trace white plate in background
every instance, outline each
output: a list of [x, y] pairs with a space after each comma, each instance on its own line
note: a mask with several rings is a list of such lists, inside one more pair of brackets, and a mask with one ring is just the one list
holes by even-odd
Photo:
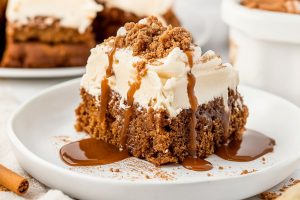
[[67, 67], [47, 68], [36, 69], [28, 68], [1, 68], [0, 66], [0, 78], [49, 78], [70, 77], [74, 77], [83, 75], [85, 72], [85, 67]]
[[[216, 156], [211, 156], [207, 159], [214, 165], [214, 169], [207, 172], [196, 172], [187, 170], [178, 165], [168, 166], [157, 168], [147, 162], [133, 158], [113, 164], [93, 167], [71, 167], [64, 164], [59, 157], [59, 148], [70, 141], [77, 140], [86, 136], [75, 132], [74, 127], [75, 117], [74, 110], [79, 104], [80, 100], [79, 91], [79, 78], [48, 89], [33, 98], [18, 109], [11, 119], [9, 125], [9, 136], [15, 154], [22, 167], [35, 178], [49, 187], [59, 189], [71, 196], [79, 199], [132, 200], [138, 199], [149, 200], [155, 199], [160, 200], [192, 200], [196, 198], [218, 200], [244, 199], [262, 192], [281, 182], [295, 170], [299, 162], [300, 150], [300, 133], [300, 112], [299, 108], [283, 99], [268, 93], [248, 87], [241, 86], [240, 90], [245, 98], [246, 103], [249, 107], [250, 114], [247, 127], [260, 131], [275, 139], [277, 143], [273, 153], [265, 155], [265, 162], [261, 159], [246, 163], [225, 161]], [[253, 173], [241, 175], [243, 170], [247, 170]], [[221, 165], [225, 169], [218, 169]]]

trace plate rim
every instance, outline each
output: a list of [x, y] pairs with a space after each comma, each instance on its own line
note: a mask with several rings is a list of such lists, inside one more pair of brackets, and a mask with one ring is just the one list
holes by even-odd
[[22, 78], [26, 79], [35, 78], [33, 79], [44, 78], [51, 78], [70, 77], [74, 77], [82, 75], [85, 73], [85, 66], [69, 66], [71, 67], [66, 67], [46, 68], [8, 68], [0, 67], [0, 78], [15, 78], [22, 79]]
[[[61, 174], [74, 178], [78, 178], [93, 182], [100, 182], [108, 184], [117, 184], [140, 185], [176, 185], [189, 184], [210, 182], [223, 181], [229, 179], [233, 180], [237, 179], [241, 180], [246, 178], [250, 176], [259, 176], [263, 174], [268, 172], [271, 168], [274, 169], [284, 166], [289, 165], [295, 162], [300, 162], [300, 152], [289, 158], [280, 161], [271, 166], [269, 166], [253, 173], [249, 173], [242, 176], [237, 175], [230, 177], [218, 177], [214, 176], [204, 180], [186, 180], [166, 181], [154, 180], [150, 181], [140, 180], [131, 181], [126, 179], [113, 179], [105, 177], [95, 177], [77, 172], [72, 171], [45, 160], [34, 153], [25, 146], [17, 136], [14, 131], [13, 124], [16, 117], [29, 104], [34, 100], [48, 93], [64, 87], [78, 83], [78, 87], [79, 86], [81, 78], [77, 78], [53, 86], [46, 89], [38, 93], [20, 105], [14, 112], [9, 119], [7, 125], [7, 132], [11, 145], [20, 152], [36, 162], [40, 165], [44, 166]], [[241, 87], [258, 91], [264, 93], [280, 100], [283, 101], [290, 106], [293, 106], [300, 114], [300, 108], [294, 104], [287, 100], [281, 97], [265, 91], [260, 89], [249, 86], [243, 85], [238, 86]]]

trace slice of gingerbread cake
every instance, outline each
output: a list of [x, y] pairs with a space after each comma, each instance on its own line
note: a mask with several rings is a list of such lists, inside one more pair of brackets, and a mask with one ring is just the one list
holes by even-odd
[[179, 27], [165, 26], [155, 17], [148, 17], [136, 23], [128, 23], [118, 30], [117, 36], [109, 38], [92, 49], [86, 68], [86, 74], [82, 77], [81, 86], [82, 101], [76, 111], [77, 118], [76, 127], [77, 131], [84, 131], [93, 137], [117, 146], [122, 150], [127, 149], [133, 156], [145, 159], [157, 165], [168, 163], [179, 163], [188, 157], [194, 157], [203, 158], [214, 153], [217, 146], [233, 139], [239, 139], [243, 133], [248, 113], [247, 107], [243, 104], [243, 99], [237, 90], [239, 79], [237, 70], [229, 64], [223, 64], [221, 58], [211, 51], [202, 54], [201, 48], [193, 44], [191, 34], [183, 28]]
[[127, 22], [136, 22], [142, 18], [149, 15], [156, 15], [160, 18], [167, 24], [179, 25], [179, 23], [172, 11], [172, 4], [173, 0], [150, 1], [146, 0], [135, 1], [131, 0], [126, 1], [116, 0], [43, 0], [37, 1], [33, 0], [8, 0], [8, 5], [6, 13], [7, 18], [6, 33], [6, 48], [0, 67], [37, 68], [66, 67], [71, 66], [84, 66], [92, 48], [96, 43], [101, 42], [109, 36], [115, 35], [117, 30]]
[[94, 36], [92, 25], [93, 20], [99, 11], [103, 10], [102, 5], [98, 4], [93, 0], [51, 0], [41, 0], [37, 1], [31, 0], [9, 0], [6, 14], [7, 18], [6, 37], [7, 42], [6, 49], [2, 62], [2, 66], [7, 67], [18, 67], [33, 68], [38, 67], [77, 66], [84, 65], [89, 54], [89, 49], [95, 45]]

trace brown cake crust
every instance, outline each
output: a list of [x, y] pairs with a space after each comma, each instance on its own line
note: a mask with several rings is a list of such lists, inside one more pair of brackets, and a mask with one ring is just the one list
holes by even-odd
[[52, 45], [51, 44], [36, 42], [20, 42], [8, 41], [4, 55], [1, 64], [2, 67], [8, 67], [31, 68], [46, 68], [57, 67], [84, 66], [90, 53], [90, 46], [86, 44], [77, 43], [64, 44], [64, 43]]
[[57, 21], [52, 26], [46, 26], [44, 23], [45, 18], [37, 18], [32, 21], [26, 26], [19, 26], [15, 24], [8, 23], [6, 33], [6, 47], [1, 64], [1, 67], [16, 68], [48, 68], [59, 67], [80, 66], [84, 66], [90, 53], [90, 49], [95, 45], [94, 34], [91, 27], [87, 29], [85, 33], [81, 34], [75, 29], [61, 27]]
[[[181, 163], [189, 154], [188, 150], [189, 136], [189, 125], [191, 118], [191, 109], [182, 110], [178, 116], [171, 118], [165, 110], [160, 110], [146, 109], [134, 103], [132, 119], [129, 124], [128, 133], [127, 148], [132, 155], [136, 157], [143, 158], [157, 165], [169, 163]], [[245, 126], [248, 113], [248, 109], [243, 103], [242, 97], [233, 90], [228, 90], [229, 98], [228, 105], [231, 112], [228, 132], [225, 131], [227, 125], [224, 119], [227, 113], [224, 107], [222, 98], [217, 98], [210, 102], [199, 106], [196, 114], [197, 124], [196, 122], [197, 142], [197, 156], [203, 158], [214, 153], [217, 146], [234, 138], [240, 138]], [[99, 107], [95, 98], [82, 89], [81, 94], [83, 101], [76, 110], [77, 120], [75, 127], [79, 131], [84, 131], [92, 137], [100, 139], [117, 146], [121, 148], [120, 139], [120, 134], [123, 124], [124, 109], [120, 108], [120, 97], [116, 92], [111, 92], [106, 117], [107, 127], [106, 131], [102, 131], [99, 119]]]

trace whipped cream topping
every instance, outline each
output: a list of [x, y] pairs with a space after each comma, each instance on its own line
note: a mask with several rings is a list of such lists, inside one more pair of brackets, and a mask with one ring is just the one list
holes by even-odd
[[[145, 108], [151, 107], [155, 109], [164, 109], [168, 111], [171, 117], [175, 117], [184, 109], [190, 108], [190, 104], [187, 91], [187, 74], [190, 70], [196, 79], [195, 94], [198, 100], [199, 104], [204, 104], [219, 97], [223, 97], [226, 109], [228, 98], [228, 87], [235, 90], [239, 82], [238, 73], [230, 64], [222, 64], [222, 60], [212, 51], [208, 51], [202, 55], [201, 48], [196, 46], [191, 46], [193, 57], [194, 66], [191, 70], [188, 64], [188, 59], [186, 54], [179, 47], [175, 48], [165, 57], [157, 60], [153, 63], [146, 63], [147, 73], [142, 78], [141, 85], [134, 96], [134, 101]], [[113, 65], [114, 76], [109, 78], [109, 84], [112, 90], [116, 91], [122, 98], [120, 108], [126, 108], [122, 103], [127, 97], [127, 93], [130, 84], [136, 80], [137, 74], [137, 70], [133, 65], [144, 58], [137, 56], [133, 56], [130, 48], [116, 49], [114, 57], [115, 61]], [[113, 48], [109, 45], [101, 44], [91, 50], [91, 55], [88, 60], [86, 68], [86, 74], [82, 77], [81, 86], [91, 95], [98, 98], [101, 93], [101, 82], [105, 75], [105, 71], [109, 62], [107, 54]]]
[[60, 25], [65, 27], [74, 28], [78, 29], [81, 34], [89, 27], [93, 20], [96, 16], [97, 12], [103, 11], [103, 6], [95, 2], [95, 0], [38, 0], [9, 0], [6, 14], [8, 21], [22, 25], [26, 24], [29, 20], [33, 19], [38, 16], [44, 17], [48, 17], [48, 20], [46, 20], [47, 25], [51, 25], [54, 21], [53, 19], [57, 19], [60, 20]]
[[141, 17], [146, 16], [154, 15], [155, 16], [160, 16], [164, 14], [171, 8], [173, 1], [174, 0], [125, 0], [127, 1], [121, 0], [103, 0], [101, 1], [105, 2], [107, 7], [113, 7], [118, 8], [125, 11], [133, 13], [136, 15]]

